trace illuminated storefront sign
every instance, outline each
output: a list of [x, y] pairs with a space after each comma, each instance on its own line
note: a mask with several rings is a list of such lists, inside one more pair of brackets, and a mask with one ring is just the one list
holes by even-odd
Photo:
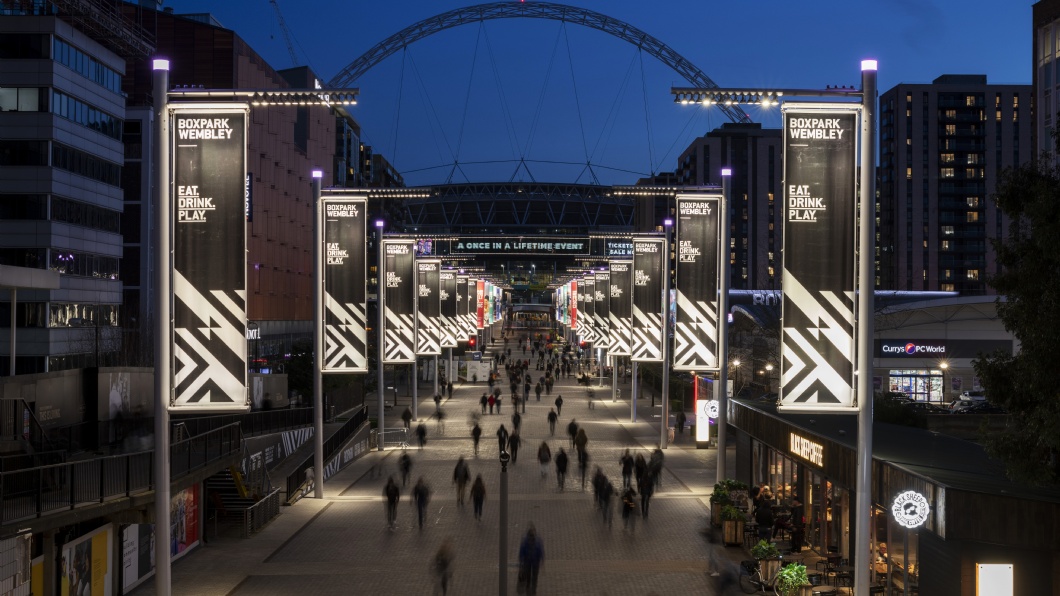
[[795, 455], [819, 467], [823, 467], [823, 445], [817, 443], [793, 433], [790, 433], [790, 452]]
[[925, 496], [915, 491], [910, 490], [899, 494], [894, 500], [892, 506], [892, 514], [896, 522], [903, 527], [911, 529], [918, 527], [926, 521], [930, 511], [930, 506]]

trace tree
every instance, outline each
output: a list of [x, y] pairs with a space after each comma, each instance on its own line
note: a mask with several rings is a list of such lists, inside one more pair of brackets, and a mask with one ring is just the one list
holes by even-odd
[[993, 239], [999, 272], [988, 281], [998, 292], [997, 311], [1005, 326], [1021, 343], [1017, 354], [998, 351], [981, 357], [972, 363], [989, 399], [1008, 410], [1011, 422], [1005, 430], [986, 437], [985, 443], [990, 453], [1003, 461], [1011, 478], [1042, 486], [1056, 486], [1060, 481], [1060, 372], [1056, 356], [1060, 351], [1060, 226], [1060, 171], [1047, 153], [1038, 159], [1003, 173], [993, 199], [1001, 211], [1010, 218], [1007, 238]]

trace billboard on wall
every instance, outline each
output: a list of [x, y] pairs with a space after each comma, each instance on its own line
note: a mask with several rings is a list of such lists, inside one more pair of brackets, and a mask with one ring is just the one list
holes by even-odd
[[632, 282], [632, 360], [638, 362], [662, 362], [663, 324], [664, 320], [662, 290], [663, 260], [665, 248], [665, 240], [661, 238], [645, 237], [633, 237], [634, 251]]
[[568, 305], [570, 322], [569, 325], [571, 330], [578, 330], [578, 325], [580, 322], [578, 319], [579, 314], [578, 293], [578, 284], [577, 280], [571, 280], [568, 285], [569, 289], [568, 300]]
[[595, 275], [591, 274], [581, 279], [579, 295], [579, 309], [581, 312], [581, 325], [579, 331], [583, 341], [591, 343], [596, 343], [595, 314], [594, 302], [595, 298]]
[[630, 356], [632, 343], [631, 334], [632, 299], [632, 260], [609, 261], [609, 352], [616, 356]]
[[172, 314], [173, 372], [173, 396], [169, 406], [174, 411], [247, 410], [250, 406], [246, 389], [247, 359], [246, 325], [246, 185], [247, 106], [231, 104], [215, 105], [187, 105], [171, 104], [169, 109], [172, 165], [173, 310]]
[[476, 329], [481, 329], [485, 326], [486, 308], [486, 286], [484, 280], [476, 280], [475, 287], [476, 285], [475, 294], [476, 299], [475, 304], [475, 321]]
[[675, 294], [676, 300], [673, 362], [673, 371], [699, 371], [718, 370], [718, 340], [722, 324], [719, 315], [719, 289], [720, 285], [718, 260], [720, 236], [721, 196], [693, 195], [677, 195], [676, 200], [677, 211], [676, 244], [677, 249]]
[[468, 323], [468, 311], [470, 302], [468, 293], [469, 285], [469, 278], [465, 275], [458, 275], [456, 278], [456, 328], [458, 341], [463, 342], [468, 342], [471, 333]]
[[457, 304], [456, 275], [453, 271], [441, 270], [439, 274], [439, 295], [441, 319], [440, 329], [441, 333], [440, 344], [442, 348], [454, 348], [458, 346], [458, 337], [459, 331], [457, 323]]
[[383, 239], [384, 260], [381, 275], [385, 285], [384, 297], [384, 342], [383, 349], [384, 363], [389, 364], [414, 363], [416, 348], [416, 315], [415, 311], [416, 293], [414, 254], [415, 241], [408, 239]]
[[417, 355], [441, 355], [441, 331], [439, 285], [440, 259], [417, 259], [417, 315], [418, 319], [417, 330]]
[[367, 274], [366, 251], [366, 196], [330, 196], [326, 194], [322, 198], [322, 234], [324, 245], [320, 269], [322, 273], [323, 323], [324, 345], [322, 363], [322, 372], [368, 372], [367, 343], [367, 299], [366, 284]]
[[595, 273], [594, 306], [594, 328], [596, 335], [597, 347], [607, 349], [609, 345], [609, 293], [608, 295], [610, 275], [607, 272]]
[[[155, 568], [154, 534], [154, 524], [131, 524], [124, 527], [122, 533], [122, 582], [125, 593], [142, 583], [152, 576]], [[201, 485], [196, 484], [171, 496], [170, 511], [171, 537], [170, 552], [171, 560], [179, 559], [191, 549], [199, 544], [200, 504], [199, 494]]]
[[856, 223], [856, 155], [859, 112], [856, 106], [842, 107], [835, 104], [785, 104], [783, 114], [784, 129], [783, 286], [780, 409], [810, 411], [856, 411], [854, 399]]
[[61, 549], [59, 591], [60, 596], [106, 595], [114, 593], [113, 586], [116, 575], [111, 555], [113, 546], [113, 524], [107, 524], [64, 544]]

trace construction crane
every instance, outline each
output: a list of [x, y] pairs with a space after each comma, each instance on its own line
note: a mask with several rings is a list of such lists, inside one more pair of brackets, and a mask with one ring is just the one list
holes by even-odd
[[276, 14], [281, 32], [292, 60], [292, 66], [299, 66], [299, 61], [286, 23], [276, 0], [268, 0], [274, 9]]

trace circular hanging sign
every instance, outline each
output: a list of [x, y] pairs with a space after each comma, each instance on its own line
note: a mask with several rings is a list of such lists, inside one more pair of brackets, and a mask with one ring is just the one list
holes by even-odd
[[707, 414], [709, 418], [716, 419], [720, 417], [720, 405], [718, 400], [708, 400], [706, 403]]
[[925, 496], [915, 491], [910, 490], [899, 494], [895, 499], [892, 506], [892, 514], [896, 522], [900, 525], [907, 528], [916, 528], [923, 524], [926, 520], [930, 512], [930, 506]]

